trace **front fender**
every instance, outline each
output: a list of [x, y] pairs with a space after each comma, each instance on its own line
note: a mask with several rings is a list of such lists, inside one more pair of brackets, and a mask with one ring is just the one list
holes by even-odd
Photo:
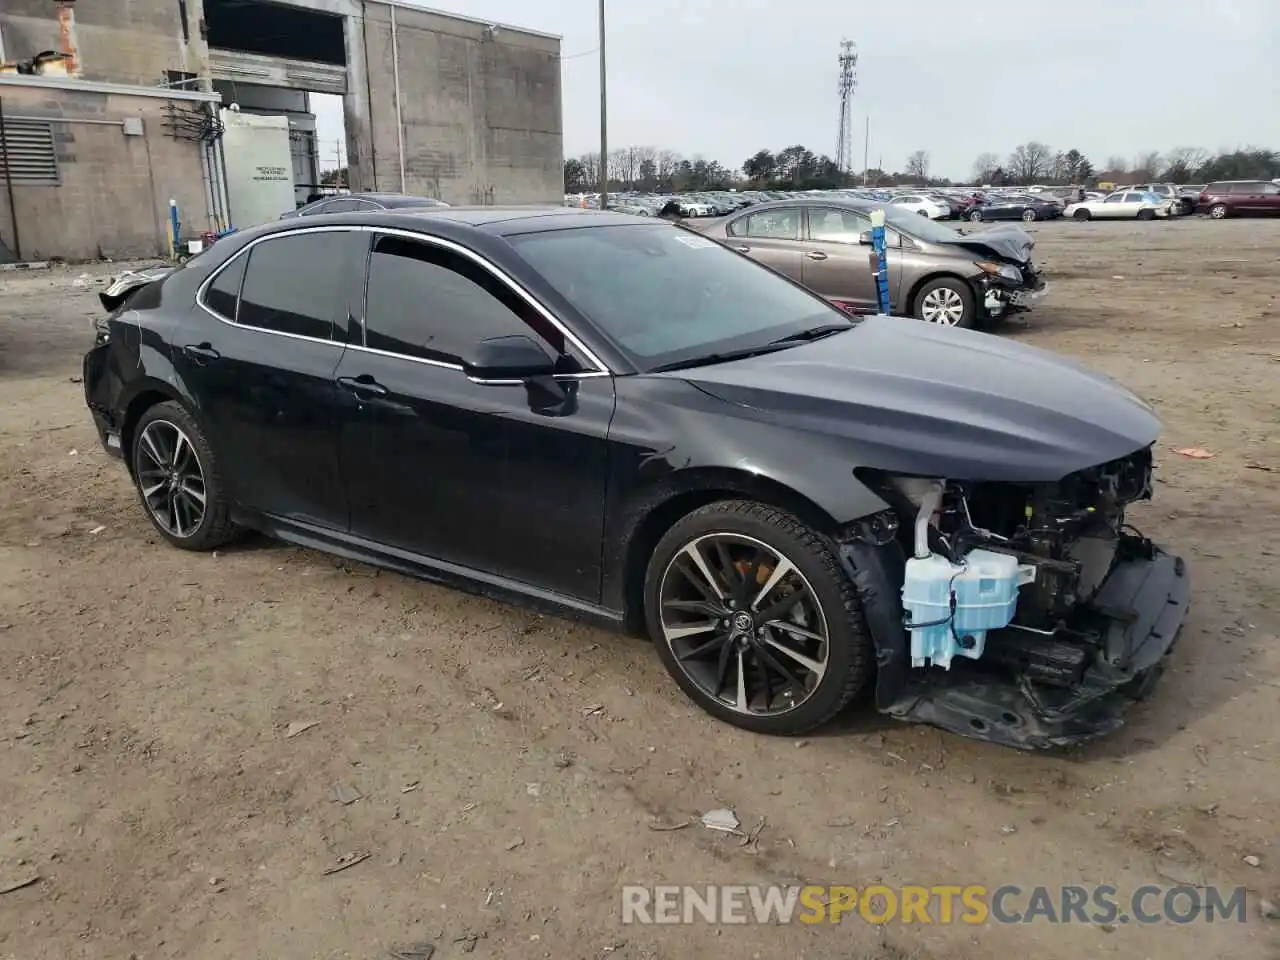
[[[797, 513], [805, 522], [831, 534], [852, 521], [886, 510], [887, 503], [855, 477], [853, 464], [830, 438], [738, 416], [736, 407], [676, 378], [638, 376], [617, 378], [618, 401], [610, 432], [610, 467], [606, 501], [603, 600], [612, 609], [624, 609], [632, 580], [644, 572], [633, 549], [639, 537], [645, 549], [687, 510], [725, 494], [769, 501]], [[658, 530], [651, 527], [653, 517], [660, 517]]]

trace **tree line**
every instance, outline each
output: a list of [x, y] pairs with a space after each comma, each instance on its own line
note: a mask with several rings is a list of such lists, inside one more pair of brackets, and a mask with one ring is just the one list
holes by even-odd
[[[842, 171], [831, 157], [794, 144], [775, 152], [764, 148], [746, 159], [736, 171], [701, 157], [687, 158], [672, 150], [649, 147], [626, 147], [611, 151], [604, 166], [610, 190], [664, 193], [734, 188], [767, 189], [821, 189], [862, 185], [875, 186], [913, 184], [951, 187], [952, 180], [932, 176], [930, 153], [917, 149], [906, 158], [903, 169], [891, 171], [874, 168], [858, 172]], [[973, 163], [969, 183], [994, 185], [1090, 185], [1114, 181], [1194, 183], [1236, 179], [1271, 179], [1280, 177], [1280, 151], [1252, 147], [1214, 154], [1200, 147], [1177, 147], [1166, 152], [1148, 151], [1131, 158], [1110, 155], [1100, 169], [1079, 149], [1056, 150], [1038, 140], [1020, 144], [1005, 156], [992, 152], [980, 154]], [[599, 192], [602, 169], [598, 153], [587, 153], [564, 162], [564, 188], [566, 193]]]

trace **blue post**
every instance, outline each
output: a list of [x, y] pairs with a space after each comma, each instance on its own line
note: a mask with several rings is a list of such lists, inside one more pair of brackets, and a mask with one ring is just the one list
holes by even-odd
[[872, 267], [876, 283], [878, 309], [880, 314], [889, 316], [891, 309], [888, 286], [887, 267], [887, 253], [885, 227], [885, 215], [883, 210], [874, 210], [870, 215], [872, 226], [871, 234], [872, 240]]
[[178, 257], [181, 240], [180, 226], [181, 226], [178, 207], [175, 199], [170, 199], [169, 204], [169, 215], [171, 234], [171, 256], [174, 260]]

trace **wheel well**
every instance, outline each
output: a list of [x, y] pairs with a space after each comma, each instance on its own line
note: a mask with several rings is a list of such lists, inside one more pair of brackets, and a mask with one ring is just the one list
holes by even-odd
[[947, 279], [959, 281], [972, 291], [972, 284], [965, 278], [956, 273], [946, 272], [940, 272], [925, 276], [916, 282], [910, 290], [904, 302], [905, 306], [904, 312], [914, 316], [916, 300], [921, 290], [928, 284], [941, 279]]
[[765, 503], [790, 512], [817, 531], [830, 534], [835, 532], [837, 524], [829, 514], [807, 498], [778, 482], [762, 477], [725, 471], [698, 478], [698, 486], [670, 492], [665, 498], [658, 498], [641, 516], [628, 537], [623, 562], [622, 580], [624, 609], [627, 629], [637, 633], [644, 633], [644, 580], [649, 559], [661, 538], [683, 517], [701, 507], [723, 500], [744, 499]]
[[171, 395], [159, 389], [154, 388], [144, 390], [134, 397], [127, 406], [121, 427], [121, 447], [126, 463], [132, 471], [132, 458], [130, 454], [132, 448], [133, 432], [144, 413], [153, 406], [175, 399]]

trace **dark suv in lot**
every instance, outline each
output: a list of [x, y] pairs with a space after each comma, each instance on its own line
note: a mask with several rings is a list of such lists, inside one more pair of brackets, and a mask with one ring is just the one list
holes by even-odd
[[1253, 216], [1280, 215], [1280, 186], [1273, 182], [1257, 180], [1221, 181], [1207, 184], [1200, 193], [1197, 208], [1197, 212], [1207, 212], [1212, 218], [1221, 219], [1231, 216]]

